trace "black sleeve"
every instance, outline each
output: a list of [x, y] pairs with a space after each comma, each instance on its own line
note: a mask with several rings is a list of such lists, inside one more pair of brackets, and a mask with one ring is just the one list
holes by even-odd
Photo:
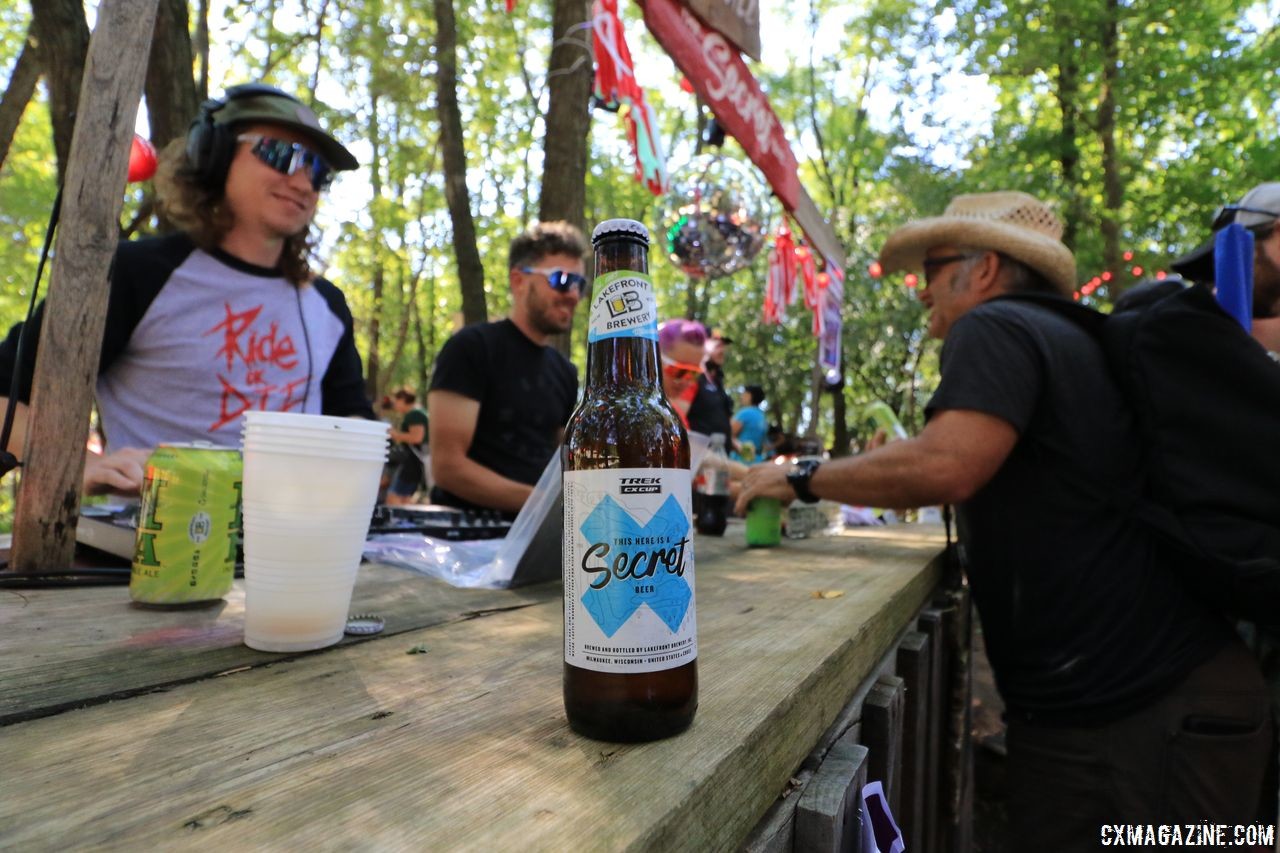
[[[120, 243], [111, 267], [107, 313], [103, 335], [98, 374], [105, 372], [126, 348], [134, 330], [172, 273], [194, 251], [194, 244], [183, 234]], [[44, 302], [40, 301], [33, 315], [29, 330], [21, 342], [22, 354], [18, 360], [18, 344], [25, 325], [21, 322], [14, 325], [0, 347], [0, 394], [13, 395], [14, 371], [20, 369], [18, 399], [28, 403], [44, 313]]]
[[470, 326], [458, 331], [445, 343], [436, 359], [430, 389], [450, 391], [477, 401], [483, 401], [488, 384], [486, 347], [477, 326]]
[[1003, 305], [998, 309], [993, 306], [979, 306], [957, 320], [946, 337], [941, 358], [941, 380], [926, 409], [927, 418], [942, 410], [974, 410], [1000, 418], [1011, 424], [1020, 435], [1025, 432], [1034, 414], [1044, 379], [1044, 363], [1030, 329]]
[[354, 416], [376, 420], [370, 401], [365, 393], [362, 361], [354, 341], [354, 320], [343, 295], [337, 287], [325, 279], [317, 277], [313, 282], [319, 294], [323, 296], [330, 310], [339, 318], [343, 325], [343, 333], [321, 382], [321, 414], [337, 416]]

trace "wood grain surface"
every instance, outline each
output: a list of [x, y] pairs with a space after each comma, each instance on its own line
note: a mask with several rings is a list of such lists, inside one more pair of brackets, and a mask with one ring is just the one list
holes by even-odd
[[[118, 601], [121, 589], [33, 592], [24, 613], [2, 608], [5, 676], [25, 672], [27, 704], [9, 699], [9, 718], [20, 719], [53, 695], [35, 690], [36, 673], [13, 662], [24, 653], [15, 633], [45, 650], [44, 677], [76, 686], [60, 695], [88, 696], [90, 668], [101, 696], [133, 691], [129, 697], [0, 727], [0, 849], [246, 849], [723, 850], [739, 845], [856, 688], [925, 602], [938, 579], [939, 530], [903, 527], [747, 550], [734, 526], [724, 541], [697, 540], [700, 708], [690, 732], [663, 742], [625, 746], [585, 740], [568, 730], [561, 702], [562, 618], [558, 584], [511, 592], [465, 592], [401, 573], [399, 598], [392, 568], [363, 569], [359, 595], [396, 605], [389, 635], [298, 657], [264, 655], [235, 647], [240, 604], [233, 597], [218, 611], [164, 612], [156, 630], [181, 633], [194, 620], [207, 626], [194, 646], [151, 638], [133, 651], [120, 641], [150, 616]], [[244, 660], [231, 674], [172, 684], [174, 673], [219, 669]], [[155, 671], [155, 692], [140, 692], [141, 670]], [[108, 615], [97, 599], [116, 595]]]

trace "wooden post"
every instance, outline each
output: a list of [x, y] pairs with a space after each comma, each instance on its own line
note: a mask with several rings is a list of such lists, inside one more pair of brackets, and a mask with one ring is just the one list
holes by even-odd
[[868, 781], [881, 781], [886, 802], [896, 819], [900, 820], [900, 789], [901, 783], [904, 698], [904, 680], [896, 676], [882, 676], [869, 693], [863, 707], [861, 742], [869, 748]]
[[867, 747], [855, 743], [847, 734], [835, 743], [801, 795], [797, 808], [795, 823], [795, 850], [810, 853], [840, 853], [861, 850], [861, 791], [867, 780]]
[[923, 844], [917, 844], [916, 848], [930, 853], [941, 853], [944, 787], [942, 783], [942, 742], [949, 706], [949, 695], [946, 691], [944, 675], [947, 667], [947, 645], [944, 635], [943, 611], [927, 607], [921, 614], [917, 624], [918, 630], [928, 637], [931, 650], [928, 692], [930, 711], [927, 724], [924, 792], [924, 829]]
[[895, 813], [910, 850], [926, 850], [926, 837], [924, 815], [924, 799], [930, 694], [931, 650], [928, 635], [915, 631], [907, 633], [898, 649], [897, 670], [904, 681], [905, 693], [902, 779], [900, 789], [900, 811]]
[[107, 307], [109, 268], [116, 249], [130, 147], [159, 0], [104, 0], [99, 7], [97, 24], [90, 40], [63, 195], [63, 208], [34, 377], [10, 565], [15, 571], [67, 571], [71, 566], [91, 406]]

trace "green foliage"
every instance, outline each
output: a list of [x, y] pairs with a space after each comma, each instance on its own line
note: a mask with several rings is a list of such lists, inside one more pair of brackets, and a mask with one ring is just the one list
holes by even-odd
[[[1028, 0], [866, 0], [857, 4], [810, 0], [786, 5], [787, 33], [763, 32], [768, 55], [786, 38], [782, 59], [753, 66], [794, 143], [805, 186], [847, 250], [843, 384], [814, 403], [812, 367], [816, 349], [809, 312], [797, 305], [782, 326], [761, 323], [766, 258], [728, 278], [692, 284], [654, 248], [651, 265], [663, 317], [683, 315], [696, 285], [704, 321], [735, 337], [728, 364], [730, 386], [756, 381], [766, 387], [770, 419], [831, 442], [841, 433], [832, 403], [842, 402], [850, 435], [865, 439], [871, 430], [860, 414], [871, 400], [885, 399], [914, 430], [936, 377], [936, 346], [924, 339], [923, 309], [899, 277], [872, 279], [866, 272], [888, 233], [910, 218], [938, 213], [955, 192], [1017, 187], [1052, 201], [1072, 222], [1082, 279], [1103, 268], [1103, 218], [1115, 216], [1124, 246], [1149, 270], [1204, 238], [1210, 210], [1280, 171], [1274, 75], [1280, 56], [1272, 15], [1245, 0], [1209, 0], [1175, 7], [1147, 0], [1108, 4], [1067, 0], [1048, 6]], [[210, 17], [214, 94], [229, 84], [255, 78], [316, 97], [323, 120], [355, 150], [363, 169], [340, 179], [322, 205], [321, 266], [349, 296], [362, 353], [376, 353], [378, 389], [424, 383], [435, 354], [454, 326], [461, 304], [438, 150], [432, 5], [403, 0], [215, 0]], [[505, 247], [535, 215], [542, 175], [544, 120], [553, 0], [522, 0], [510, 15], [501, 3], [457, 0], [460, 105], [463, 113], [471, 193], [491, 317], [509, 311]], [[56, 179], [42, 90], [28, 109], [0, 175], [0, 321], [20, 317], [34, 272]], [[597, 110], [590, 129], [586, 221], [629, 215], [656, 228], [658, 203], [632, 176], [632, 156], [618, 117]], [[622, 3], [625, 27], [673, 165], [692, 153], [698, 105], [674, 85], [679, 75], [644, 31], [637, 4]], [[1116, 107], [1116, 167], [1124, 192], [1119, 210], [1107, 209], [1098, 115], [1109, 79]], [[10, 68], [28, 24], [29, 6], [0, 8], [0, 68]], [[580, 310], [572, 337], [574, 361], [584, 365], [586, 311]], [[1116, 33], [1118, 62], [1107, 77], [1102, 35], [1111, 26]], [[996, 112], [989, 127], [972, 109], [990, 86]], [[131, 217], [142, 197], [133, 190], [124, 216]], [[731, 139], [724, 156], [746, 159]], [[956, 66], [974, 76], [957, 81]]]

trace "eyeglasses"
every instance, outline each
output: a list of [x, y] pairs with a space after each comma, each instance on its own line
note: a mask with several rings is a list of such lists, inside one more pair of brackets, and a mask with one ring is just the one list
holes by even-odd
[[259, 134], [240, 134], [236, 141], [254, 143], [251, 151], [261, 162], [283, 175], [290, 176], [301, 169], [306, 169], [313, 188], [317, 193], [327, 188], [333, 180], [333, 169], [323, 157], [303, 144], [279, 139]]
[[697, 379], [702, 373], [702, 367], [673, 360], [664, 355], [661, 358], [664, 374], [674, 381], [686, 382]]
[[556, 268], [546, 269], [527, 267], [519, 267], [520, 271], [527, 274], [535, 274], [544, 276], [552, 289], [561, 293], [567, 293], [574, 290], [580, 298], [585, 294], [588, 282], [586, 278], [581, 274]]
[[[1221, 207], [1216, 211], [1210, 228], [1215, 232], [1234, 222], [1238, 213], [1251, 213], [1269, 216], [1274, 220], [1280, 218], [1280, 212], [1237, 205], [1226, 205]], [[1261, 223], [1253, 226], [1249, 226], [1250, 230], [1266, 226], [1272, 223]]]
[[976, 254], [957, 254], [931, 258], [924, 258], [921, 263], [923, 270], [926, 283], [932, 275], [944, 267], [950, 264], [978, 257]]

